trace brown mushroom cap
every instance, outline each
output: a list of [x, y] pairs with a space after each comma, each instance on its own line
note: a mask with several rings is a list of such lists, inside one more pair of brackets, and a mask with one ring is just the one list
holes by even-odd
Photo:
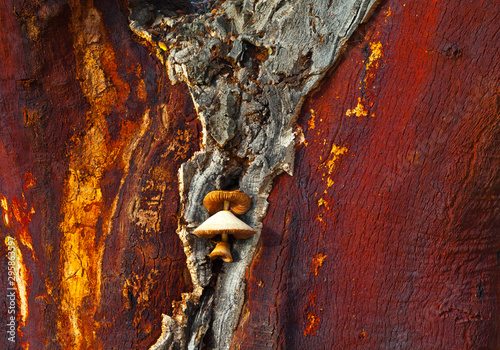
[[226, 233], [224, 234], [232, 235], [238, 239], [246, 239], [254, 235], [257, 232], [251, 227], [239, 219], [231, 212], [227, 210], [222, 210], [213, 215], [192, 232], [199, 237], [206, 238], [212, 238], [216, 235]]
[[230, 203], [229, 209], [234, 213], [238, 215], [245, 213], [249, 209], [251, 205], [251, 201], [250, 197], [246, 194], [242, 192], [238, 191], [212, 191], [206, 195], [203, 201], [205, 207], [212, 215], [224, 209], [224, 202], [226, 201]]
[[229, 243], [225, 242], [219, 242], [212, 252], [209, 254], [209, 258], [212, 259], [223, 258], [221, 259], [225, 262], [232, 262], [233, 260], [230, 250]]

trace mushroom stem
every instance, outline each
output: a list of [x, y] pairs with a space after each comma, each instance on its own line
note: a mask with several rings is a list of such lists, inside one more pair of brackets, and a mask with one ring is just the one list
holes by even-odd
[[228, 201], [224, 201], [223, 211], [224, 210], [229, 210], [230, 206], [230, 202]]
[[228, 242], [228, 234], [226, 233], [222, 233], [221, 236], [222, 242]]

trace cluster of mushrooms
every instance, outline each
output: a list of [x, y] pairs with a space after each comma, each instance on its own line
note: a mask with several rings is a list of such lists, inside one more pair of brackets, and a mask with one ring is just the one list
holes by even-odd
[[228, 240], [228, 235], [232, 235], [237, 239], [247, 239], [254, 235], [256, 231], [234, 215], [240, 215], [246, 212], [251, 206], [251, 198], [246, 194], [239, 191], [212, 191], [206, 195], [203, 201], [205, 208], [213, 215], [192, 232], [197, 236], [203, 238], [211, 239], [218, 235], [221, 235], [221, 240], [216, 246], [209, 256], [212, 259], [222, 258], [223, 262], [231, 262], [233, 261]]

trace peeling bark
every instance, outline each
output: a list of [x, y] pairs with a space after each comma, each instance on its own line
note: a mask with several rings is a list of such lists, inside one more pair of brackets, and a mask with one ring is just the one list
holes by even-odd
[[[1, 256], [0, 296], [9, 284], [9, 261], [15, 265], [15, 343], [5, 331], [0, 338], [1, 349], [184, 349], [217, 348], [248, 349], [469, 348], [498, 349], [499, 246], [498, 242], [499, 86], [497, 3], [488, 1], [441, 3], [386, 1], [376, 7], [373, 1], [283, 1], [169, 2], [24, 1], [8, 0], [0, 4], [0, 97], [0, 207]], [[260, 231], [256, 238], [231, 242], [235, 264], [206, 260], [213, 243], [190, 234], [209, 215], [202, 206], [203, 196], [211, 190], [239, 187], [253, 197], [253, 208], [241, 218]], [[11, 299], [0, 302], [1, 320], [8, 320]]]
[[[193, 159], [183, 164], [180, 173], [180, 188], [184, 222], [177, 231], [183, 243], [195, 291], [187, 299], [195, 305], [213, 299], [213, 307], [198, 310], [194, 308], [172, 327], [172, 319], [163, 325], [166, 329], [154, 349], [175, 347], [199, 349], [204, 341], [204, 332], [210, 331], [211, 348], [229, 349], [244, 300], [245, 275], [259, 241], [260, 232], [251, 239], [234, 241], [232, 245], [234, 259], [233, 263], [223, 265], [220, 272], [214, 275], [213, 264], [207, 257], [213, 246], [209, 241], [195, 237], [191, 232], [208, 217], [208, 212], [202, 207], [203, 197], [212, 190], [238, 188], [252, 197], [253, 203], [251, 210], [242, 218], [259, 231], [267, 209], [267, 200], [274, 177], [284, 171], [292, 175], [296, 137], [295, 122], [304, 97], [314, 88], [340, 54], [342, 46], [356, 28], [372, 11], [375, 1], [345, 1], [333, 3], [326, 1], [299, 1], [290, 2], [270, 1], [226, 1], [209, 13], [178, 18], [160, 17], [153, 24], [154, 35], [145, 27], [147, 23], [135, 14], [146, 9], [147, 4], [134, 6], [131, 10], [131, 29], [147, 43], [165, 65], [171, 81], [187, 83], [203, 128], [203, 148]], [[190, 325], [193, 317], [212, 320], [210, 329], [203, 324]], [[164, 346], [165, 339], [181, 338], [179, 331], [187, 338]], [[215, 291], [214, 295], [204, 295], [203, 290], [211, 283]], [[204, 316], [200, 314], [207, 311], [212, 316]]]
[[[191, 291], [191, 284], [182, 247], [176, 235], [178, 204], [177, 170], [180, 164], [190, 158], [197, 149], [199, 128], [193, 107], [183, 87], [174, 88], [162, 82], [167, 80], [144, 48], [132, 40], [125, 15], [116, 5], [77, 1], [52, 3], [7, 1], [0, 4], [1, 24], [7, 29], [0, 34], [2, 70], [0, 84], [2, 100], [0, 123], [0, 197], [3, 214], [11, 223], [1, 227], [2, 241], [10, 236], [16, 241], [19, 273], [15, 313], [17, 318], [15, 342], [10, 342], [2, 332], [2, 349], [88, 349], [149, 347], [160, 334], [161, 312], [171, 313], [172, 302], [181, 299], [181, 293]], [[2, 265], [2, 289], [7, 284], [7, 246], [2, 244], [0, 250]], [[2, 299], [0, 314], [3, 318], [8, 312]]]

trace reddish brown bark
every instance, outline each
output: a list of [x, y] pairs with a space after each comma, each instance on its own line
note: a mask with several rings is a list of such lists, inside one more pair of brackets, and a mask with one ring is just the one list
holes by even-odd
[[[171, 312], [171, 301], [180, 300], [180, 293], [190, 291], [190, 281], [185, 269], [185, 256], [176, 233], [178, 205], [177, 170], [198, 147], [198, 126], [193, 108], [185, 87], [171, 87], [146, 48], [132, 40], [127, 21], [127, 11], [113, 2], [28, 2], [6, 1], [0, 4], [0, 59], [2, 66], [0, 77], [1, 112], [0, 123], [0, 197], [6, 222], [0, 227], [2, 241], [8, 236], [13, 237], [18, 248], [16, 262], [20, 267], [16, 305], [17, 331], [15, 343], [9, 342], [4, 326], [0, 337], [1, 349], [53, 349], [146, 348], [156, 341], [161, 331], [161, 314]], [[0, 250], [2, 264], [0, 316], [6, 324], [8, 307], [5, 301], [8, 262], [7, 244], [1, 243]]]
[[294, 176], [281, 175], [274, 185], [262, 235], [262, 245], [248, 274], [247, 299], [233, 343], [234, 349], [319, 349], [495, 349], [499, 347], [499, 193], [500, 110], [498, 97], [500, 73], [499, 58], [498, 3], [485, 1], [434, 2], [407, 2], [387, 1], [349, 43], [344, 57], [333, 74], [306, 103], [299, 121], [306, 140], [298, 149]]
[[[498, 243], [499, 213], [499, 42], [497, 2], [404, 3], [388, 0], [381, 5], [372, 20], [351, 40], [335, 72], [307, 102], [298, 121], [306, 139], [298, 148], [294, 177], [280, 176], [275, 182], [261, 240], [261, 247], [248, 274], [247, 299], [233, 343], [233, 348], [334, 349], [495, 349], [499, 347], [498, 318], [500, 248]], [[177, 168], [198, 149], [199, 126], [185, 87], [170, 87], [164, 73], [144, 47], [132, 40], [125, 5], [108, 2], [35, 2], [6, 1], [0, 4], [0, 62], [0, 195], [2, 210], [1, 238], [14, 237], [19, 275], [16, 302], [17, 337], [12, 345], [3, 330], [0, 348], [61, 349], [146, 349], [159, 337], [161, 313], [172, 314], [171, 304], [191, 289], [181, 245], [176, 233], [179, 201], [177, 185]], [[2, 299], [7, 286], [8, 244], [0, 244]], [[0, 316], [8, 315], [8, 302], [1, 301]]]

